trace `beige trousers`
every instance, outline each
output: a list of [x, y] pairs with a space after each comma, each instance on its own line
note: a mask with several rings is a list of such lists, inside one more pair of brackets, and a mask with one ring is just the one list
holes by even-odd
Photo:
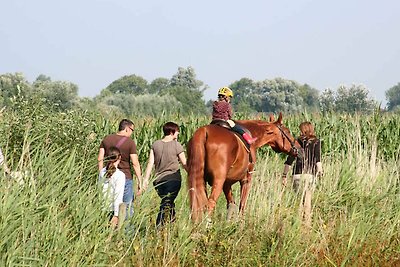
[[299, 216], [303, 221], [306, 227], [311, 228], [312, 222], [312, 195], [315, 189], [316, 185], [316, 176], [309, 174], [298, 174], [293, 176], [293, 187], [294, 191], [301, 195], [301, 199], [299, 209]]

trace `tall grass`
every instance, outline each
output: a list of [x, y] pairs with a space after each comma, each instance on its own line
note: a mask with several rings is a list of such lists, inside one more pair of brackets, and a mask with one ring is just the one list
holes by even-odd
[[[155, 229], [155, 218], [158, 211], [159, 199], [152, 187], [135, 200], [135, 214], [126, 230], [114, 232], [109, 229], [97, 187], [97, 155], [99, 142], [107, 134], [115, 131], [119, 118], [103, 118], [80, 110], [63, 114], [50, 114], [44, 110], [23, 105], [18, 113], [7, 111], [1, 115], [1, 145], [12, 169], [23, 173], [23, 185], [1, 174], [0, 195], [0, 266], [113, 266], [317, 266], [395, 266], [400, 263], [400, 234], [399, 161], [398, 156], [400, 121], [397, 117], [389, 115], [359, 116], [341, 116], [333, 114], [323, 116], [306, 114], [284, 118], [284, 122], [296, 135], [298, 124], [304, 120], [312, 120], [323, 143], [323, 164], [326, 171], [313, 196], [313, 217], [311, 230], [305, 230], [298, 214], [301, 199], [288, 188], [281, 188], [280, 177], [284, 157], [265, 148], [260, 150], [245, 217], [239, 217], [230, 222], [226, 222], [226, 204], [223, 196], [219, 199], [211, 227], [206, 228], [204, 223], [194, 226], [190, 221], [186, 180], [177, 199], [177, 221], [160, 232]], [[135, 139], [137, 143], [141, 163], [144, 168], [151, 143], [161, 137], [161, 127], [165, 121], [175, 121], [182, 125], [181, 140], [185, 145], [195, 129], [209, 122], [207, 117], [183, 117], [176, 114], [176, 117], [146, 118], [132, 118], [136, 123]], [[235, 185], [234, 191], [237, 201], [239, 196], [239, 186]]]

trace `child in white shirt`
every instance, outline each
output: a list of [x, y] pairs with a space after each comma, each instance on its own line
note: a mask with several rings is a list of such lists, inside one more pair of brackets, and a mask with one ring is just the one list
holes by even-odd
[[10, 173], [10, 170], [9, 170], [5, 161], [5, 158], [2, 152], [1, 147], [0, 150], [0, 166], [2, 166], [4, 170], [5, 173], [8, 174]]
[[123, 204], [123, 198], [125, 183], [125, 175], [122, 171], [118, 169], [118, 165], [121, 159], [121, 154], [118, 148], [112, 147], [110, 149], [106, 159], [107, 165], [100, 172], [99, 177], [99, 181], [103, 188], [103, 193], [106, 199], [106, 207], [110, 212], [110, 223], [114, 228], [119, 222], [125, 218], [119, 219], [120, 213], [125, 214], [125, 212], [119, 210], [121, 202]]

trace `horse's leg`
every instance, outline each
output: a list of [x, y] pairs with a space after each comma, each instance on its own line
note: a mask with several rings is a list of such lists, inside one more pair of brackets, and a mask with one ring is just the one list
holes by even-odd
[[251, 164], [247, 173], [246, 174], [246, 178], [240, 181], [241, 189], [241, 193], [239, 209], [240, 213], [243, 215], [246, 204], [251, 184], [253, 168], [254, 168], [254, 164]]
[[243, 180], [240, 182], [241, 188], [241, 194], [239, 208], [240, 213], [243, 214], [245, 209], [246, 203], [247, 200], [250, 187], [250, 181], [246, 179], [247, 180]]
[[227, 210], [228, 208], [227, 215], [227, 220], [230, 221], [237, 211], [237, 207], [234, 201], [234, 198], [232, 193], [232, 189], [231, 187], [233, 183], [231, 183], [225, 182], [223, 188], [224, 193], [227, 201]]
[[228, 207], [230, 203], [235, 204], [232, 192], [232, 187], [231, 189], [232, 183], [225, 182], [223, 186], [223, 190], [227, 201], [227, 207]]
[[213, 183], [210, 196], [209, 195], [208, 202], [208, 214], [210, 217], [216, 205], [218, 197], [219, 197], [222, 191], [224, 182], [224, 179], [218, 179], [217, 176], [214, 176]]

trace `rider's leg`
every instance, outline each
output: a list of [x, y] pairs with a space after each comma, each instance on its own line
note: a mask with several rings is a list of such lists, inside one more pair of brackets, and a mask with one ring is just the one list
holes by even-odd
[[235, 123], [231, 120], [228, 120], [229, 125], [231, 126], [232, 130], [240, 134], [245, 139], [248, 144], [250, 144], [254, 143], [257, 139], [258, 138], [253, 138], [249, 133], [245, 132], [243, 128], [239, 125]]

